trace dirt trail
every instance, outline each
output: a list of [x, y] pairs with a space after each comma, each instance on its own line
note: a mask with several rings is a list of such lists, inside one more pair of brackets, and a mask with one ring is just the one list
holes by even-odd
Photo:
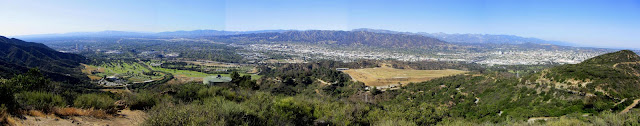
[[612, 66], [615, 68], [620, 64], [640, 64], [640, 62], [620, 62], [622, 63], [617, 63]]
[[622, 111], [621, 110], [620, 114], [628, 113], [627, 112], [634, 107], [639, 103], [640, 99], [635, 99], [632, 104], [628, 106]]
[[122, 110], [119, 114], [119, 116], [111, 118], [103, 119], [86, 116], [77, 116], [65, 118], [64, 119], [59, 117], [52, 116], [38, 117], [25, 115], [26, 119], [25, 120], [17, 119], [19, 124], [25, 125], [32, 126], [30, 125], [37, 126], [71, 126], [78, 125], [107, 126], [105, 125], [112, 126], [131, 126], [140, 125], [147, 117], [146, 113], [139, 110]]
[[327, 85], [331, 85], [331, 83], [326, 82], [320, 79], [316, 79], [322, 84]]
[[531, 118], [530, 118], [526, 121], [529, 123], [534, 123], [539, 120], [543, 120], [546, 121], [554, 119], [556, 119], [559, 117], [533, 117]]

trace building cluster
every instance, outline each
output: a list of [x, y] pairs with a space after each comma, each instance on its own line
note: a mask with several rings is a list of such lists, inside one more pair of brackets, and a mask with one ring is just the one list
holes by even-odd
[[579, 63], [587, 59], [606, 53], [603, 51], [590, 51], [570, 49], [562, 50], [558, 49], [554, 50], [544, 49], [494, 49], [497, 51], [471, 52], [439, 52], [420, 54], [409, 53], [385, 50], [377, 50], [365, 48], [349, 49], [339, 49], [322, 46], [317, 46], [301, 44], [252, 44], [241, 46], [252, 53], [243, 53], [252, 58], [257, 60], [264, 59], [268, 59], [268, 57], [259, 53], [269, 51], [295, 56], [303, 60], [320, 59], [328, 59], [348, 62], [360, 59], [394, 59], [402, 61], [456, 61], [492, 65], [522, 65], [545, 64], [574, 64]]

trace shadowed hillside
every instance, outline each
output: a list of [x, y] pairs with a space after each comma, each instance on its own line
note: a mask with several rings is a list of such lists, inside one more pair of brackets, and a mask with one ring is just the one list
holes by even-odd
[[[43, 44], [23, 41], [18, 39], [8, 38], [0, 36], [0, 70], [1, 72], [0, 76], [5, 77], [10, 77], [16, 74], [25, 72], [30, 68], [37, 68], [43, 71], [43, 73], [54, 80], [65, 81], [80, 81], [77, 79], [69, 79], [72, 78], [78, 78], [82, 75], [77, 67], [87, 59], [80, 55], [58, 52], [48, 47]], [[78, 76], [76, 77], [70, 77], [72, 76]]]

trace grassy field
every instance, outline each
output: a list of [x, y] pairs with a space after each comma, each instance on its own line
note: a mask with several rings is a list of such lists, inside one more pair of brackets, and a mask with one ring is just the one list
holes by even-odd
[[[136, 82], [140, 82], [148, 80], [157, 80], [162, 79], [163, 75], [160, 73], [158, 73], [158, 76], [152, 76], [144, 75], [143, 72], [148, 72], [150, 71], [144, 67], [143, 64], [135, 63], [110, 63], [108, 64], [103, 64], [99, 66], [95, 66], [91, 65], [83, 64], [84, 68], [82, 71], [83, 73], [87, 74], [88, 77], [93, 80], [98, 80], [102, 78], [104, 76], [113, 76], [117, 75], [118, 76], [127, 78], [129, 81]], [[92, 75], [92, 71], [97, 72], [93, 74]]]
[[[114, 62], [95, 66], [91, 65], [83, 64], [84, 68], [82, 71], [84, 73], [93, 80], [99, 80], [105, 76], [112, 76], [116, 75], [122, 77], [126, 77], [129, 81], [134, 82], [140, 82], [148, 80], [156, 80], [161, 79], [164, 75], [158, 72], [158, 76], [148, 76], [143, 74], [143, 71], [149, 71], [144, 64], [136, 63], [122, 63]], [[177, 84], [189, 82], [202, 82], [203, 78], [209, 76], [216, 76], [219, 74], [209, 74], [195, 71], [183, 70], [169, 69], [158, 67], [151, 67], [155, 71], [160, 71], [170, 73], [174, 75], [175, 79], [169, 82]], [[256, 80], [263, 76], [257, 75], [244, 73], [240, 73], [240, 75], [251, 75], [252, 79]], [[229, 74], [220, 74], [218, 75], [229, 77]], [[91, 74], [93, 70], [94, 74]]]
[[430, 80], [436, 78], [453, 75], [466, 73], [468, 71], [454, 70], [450, 69], [446, 70], [423, 70], [401, 69], [397, 69], [386, 67], [382, 67], [378, 68], [374, 68], [356, 69], [345, 70], [344, 72], [350, 75], [354, 79], [358, 81], [364, 82], [368, 86], [384, 86], [388, 85], [401, 83], [406, 84], [410, 82], [420, 82]]
[[[183, 70], [169, 69], [158, 67], [153, 67], [151, 68], [157, 71], [161, 71], [170, 73], [174, 75], [174, 80], [169, 81], [168, 83], [171, 84], [180, 84], [190, 82], [202, 82], [204, 77], [211, 76], [215, 76], [219, 75], [224, 76], [229, 78], [230, 74], [209, 74], [195, 71]], [[257, 75], [244, 73], [240, 73], [240, 75], [251, 75], [252, 80], [256, 80], [263, 76], [261, 75]]]
[[83, 71], [82, 72], [88, 76], [91, 80], [100, 80], [102, 77], [95, 75], [92, 74], [92, 71], [99, 72], [104, 72], [105, 70], [106, 69], [94, 66], [84, 64], [80, 64], [85, 68], [81, 70]]
[[224, 63], [214, 62], [209, 62], [193, 61], [181, 61], [179, 62], [183, 62], [195, 64], [199, 65], [210, 66], [225, 67], [240, 67], [239, 65], [231, 64]]

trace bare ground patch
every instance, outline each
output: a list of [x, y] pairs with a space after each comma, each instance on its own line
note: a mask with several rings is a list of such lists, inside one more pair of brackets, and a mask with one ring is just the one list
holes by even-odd
[[116, 126], [130, 126], [139, 125], [145, 121], [148, 115], [142, 111], [138, 110], [121, 110], [117, 115], [113, 116], [99, 117], [95, 117], [96, 114], [93, 113], [89, 110], [79, 110], [64, 110], [64, 112], [71, 115], [63, 118], [56, 116], [52, 114], [43, 116], [42, 115], [36, 116], [28, 115], [24, 115], [25, 119], [15, 119], [18, 125], [44, 125], [59, 126], [82, 125], [98, 125], [103, 126], [107, 125]]
[[436, 78], [454, 75], [466, 73], [468, 72], [466, 71], [449, 69], [445, 70], [424, 70], [402, 69], [398, 69], [386, 67], [381, 67], [379, 68], [352, 69], [343, 71], [348, 74], [354, 79], [358, 81], [364, 82], [368, 86], [383, 86], [400, 83], [405, 84], [412, 82], [421, 82], [430, 80]]

